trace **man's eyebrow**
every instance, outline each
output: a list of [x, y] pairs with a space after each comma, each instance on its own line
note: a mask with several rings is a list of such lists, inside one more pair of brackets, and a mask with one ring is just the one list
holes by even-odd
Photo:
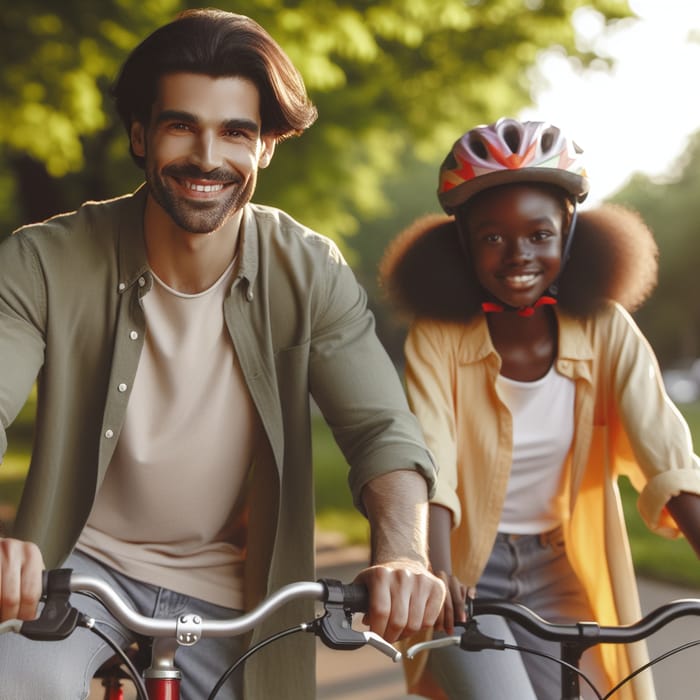
[[[166, 122], [181, 122], [191, 124], [195, 124], [200, 121], [196, 115], [185, 111], [173, 110], [164, 110], [156, 116], [156, 123], [160, 124]], [[231, 118], [223, 121], [221, 126], [228, 130], [238, 130], [247, 131], [256, 134], [260, 134], [260, 126], [255, 120], [244, 118]]]
[[156, 119], [156, 123], [161, 123], [169, 121], [177, 121], [189, 123], [195, 123], [198, 121], [195, 115], [188, 112], [175, 110], [164, 110], [157, 115]]
[[254, 120], [243, 118], [233, 118], [224, 121], [222, 125], [225, 128], [229, 130], [241, 130], [250, 132], [258, 135], [260, 131], [260, 125]]

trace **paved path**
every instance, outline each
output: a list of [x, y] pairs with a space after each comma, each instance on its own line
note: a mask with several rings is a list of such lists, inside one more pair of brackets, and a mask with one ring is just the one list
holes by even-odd
[[[340, 652], [329, 649], [319, 642], [318, 647], [317, 676], [318, 687], [317, 700], [417, 700], [418, 696], [406, 694], [400, 664], [395, 664], [374, 649], [365, 648], [349, 652]], [[698, 700], [700, 693], [700, 646], [696, 646], [656, 664], [654, 673], [658, 700]], [[318, 557], [319, 575], [350, 581], [366, 560], [366, 553], [362, 548], [340, 549], [321, 545]], [[675, 621], [654, 635], [648, 642], [651, 659], [680, 644], [700, 639], [700, 619], [687, 618]], [[664, 603], [679, 598], [700, 597], [700, 591], [641, 579], [639, 585], [643, 612], [647, 612]]]

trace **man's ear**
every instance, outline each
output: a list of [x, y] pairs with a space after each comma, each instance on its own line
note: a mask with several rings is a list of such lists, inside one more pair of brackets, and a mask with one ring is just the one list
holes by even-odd
[[130, 137], [131, 148], [134, 155], [141, 158], [145, 157], [145, 128], [141, 122], [134, 121], [131, 126]]
[[263, 135], [261, 138], [261, 151], [258, 163], [258, 168], [266, 168], [269, 164], [274, 154], [276, 142], [276, 138], [271, 135]]

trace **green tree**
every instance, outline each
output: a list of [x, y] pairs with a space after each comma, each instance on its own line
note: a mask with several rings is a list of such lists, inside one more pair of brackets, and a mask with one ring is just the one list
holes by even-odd
[[[557, 45], [586, 61], [593, 57], [577, 50], [571, 19], [577, 8], [589, 6], [611, 21], [629, 13], [625, 0], [236, 0], [221, 0], [218, 6], [255, 17], [283, 45], [300, 68], [321, 116], [304, 138], [285, 142], [260, 182], [258, 200], [280, 205], [311, 225], [340, 239], [356, 231], [359, 219], [387, 212], [384, 177], [416, 159], [427, 161], [444, 152], [461, 126], [514, 112], [529, 102], [528, 72], [541, 48]], [[5, 228], [78, 205], [83, 199], [113, 196], [138, 183], [139, 175], [129, 163], [125, 140], [106, 95], [121, 61], [143, 36], [191, 4], [177, 0], [62, 0], [27, 0], [4, 7], [0, 38], [0, 158], [2, 162], [0, 213]]]
[[615, 195], [614, 200], [639, 211], [654, 233], [659, 249], [659, 284], [654, 294], [637, 315], [637, 320], [654, 347], [662, 364], [666, 365], [682, 363], [700, 356], [700, 280], [697, 269], [700, 258], [700, 201], [697, 196], [700, 191], [700, 131], [690, 139], [684, 155], [672, 170], [676, 174], [664, 182], [658, 182], [646, 176], [636, 175], [626, 187]]

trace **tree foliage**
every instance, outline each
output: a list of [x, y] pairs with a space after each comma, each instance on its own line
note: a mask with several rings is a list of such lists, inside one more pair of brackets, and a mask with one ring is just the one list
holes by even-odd
[[[528, 70], [541, 49], [555, 45], [576, 54], [572, 15], [581, 6], [590, 6], [610, 20], [629, 14], [625, 0], [270, 0], [220, 0], [218, 6], [254, 17], [282, 44], [301, 71], [321, 117], [305, 136], [282, 143], [269, 170], [261, 177], [257, 199], [283, 207], [323, 231], [338, 238], [356, 231], [358, 219], [387, 210], [383, 179], [413, 159], [436, 159], [465, 125], [512, 113], [529, 102]], [[148, 33], [191, 4], [177, 0], [61, 0], [26, 0], [5, 6], [0, 31], [0, 157], [5, 165], [0, 215], [9, 224], [39, 218], [87, 199], [117, 195], [137, 182], [140, 175], [129, 165], [125, 140], [106, 94], [124, 56]]]
[[663, 365], [677, 364], [700, 356], [700, 278], [697, 271], [700, 254], [700, 198], [700, 131], [690, 139], [684, 155], [674, 169], [676, 175], [663, 182], [657, 182], [647, 176], [637, 175], [615, 196], [615, 200], [639, 211], [654, 233], [659, 249], [659, 284], [653, 296], [638, 314], [638, 322], [654, 347]]

